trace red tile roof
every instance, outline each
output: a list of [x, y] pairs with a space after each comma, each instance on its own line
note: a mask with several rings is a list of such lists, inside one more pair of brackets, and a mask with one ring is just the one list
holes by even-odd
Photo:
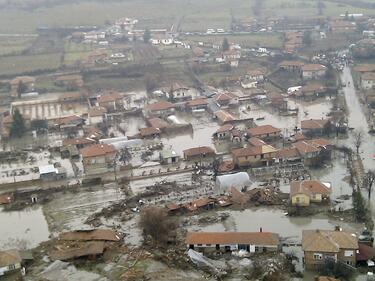
[[83, 158], [90, 157], [103, 156], [109, 154], [114, 154], [116, 153], [116, 149], [111, 145], [105, 144], [95, 144], [84, 148], [80, 150], [80, 152]]
[[302, 70], [305, 71], [310, 71], [308, 72], [317, 71], [326, 70], [326, 67], [324, 65], [318, 64], [307, 64], [303, 66], [302, 65]]
[[120, 100], [124, 99], [123, 98], [120, 94], [121, 93], [116, 92], [112, 92], [110, 93], [104, 94], [100, 96], [97, 97], [97, 100], [99, 104], [103, 103], [114, 102]]
[[247, 133], [251, 136], [253, 137], [260, 136], [268, 134], [274, 134], [281, 133], [281, 130], [270, 125], [263, 125], [256, 127], [247, 129]]
[[292, 196], [298, 194], [305, 194], [309, 196], [315, 194], [319, 194], [328, 195], [332, 193], [331, 189], [319, 181], [315, 180], [305, 180], [303, 181], [292, 181], [290, 184], [290, 195]]
[[330, 120], [326, 119], [311, 119], [309, 120], [302, 120], [301, 123], [301, 127], [303, 130], [318, 129], [323, 129], [326, 125], [330, 123]]
[[214, 155], [215, 153], [214, 149], [210, 148], [212, 147], [204, 146], [200, 146], [202, 147], [197, 147], [184, 150], [183, 152], [186, 157], [190, 157], [202, 155]]
[[221, 245], [240, 244], [244, 244], [268, 246], [279, 246], [279, 235], [274, 233], [264, 232], [188, 232], [186, 238], [186, 244], [190, 245], [205, 244], [217, 244]]
[[103, 116], [106, 112], [107, 114], [107, 109], [104, 107], [99, 106], [95, 106], [91, 108], [90, 109], [88, 113], [90, 117], [101, 116]]
[[171, 103], [167, 101], [161, 101], [148, 105], [148, 110], [152, 111], [156, 111], [167, 110], [175, 107], [174, 104]]
[[205, 105], [208, 105], [208, 103], [207, 99], [201, 98], [197, 99], [195, 99], [188, 102], [187, 101], [187, 106], [190, 107]]
[[231, 131], [234, 127], [234, 126], [230, 124], [227, 124], [222, 126], [215, 132], [217, 133], [221, 133]]
[[152, 127], [148, 127], [146, 128], [140, 128], [139, 130], [140, 134], [142, 137], [146, 137], [155, 135], [160, 134], [160, 130], [157, 128]]
[[76, 138], [72, 139], [64, 139], [62, 143], [64, 145], [62, 146], [73, 145], [82, 145], [95, 143], [95, 140], [88, 138]]
[[228, 112], [223, 110], [220, 110], [216, 112], [215, 111], [215, 115], [222, 123], [229, 122], [237, 120], [237, 118]]
[[159, 118], [151, 118], [147, 120], [150, 125], [155, 128], [162, 129], [169, 127], [169, 124], [165, 121]]

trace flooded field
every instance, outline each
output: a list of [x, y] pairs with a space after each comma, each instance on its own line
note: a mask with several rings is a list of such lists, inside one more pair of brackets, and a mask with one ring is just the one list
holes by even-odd
[[[326, 118], [327, 113], [329, 113], [332, 106], [330, 99], [325, 99], [310, 103], [299, 101], [289, 100], [288, 103], [289, 108], [295, 109], [298, 108], [299, 110], [297, 116], [280, 116], [277, 111], [273, 111], [269, 109], [264, 109], [260, 107], [256, 106], [252, 106], [250, 111], [241, 113], [241, 118], [254, 118], [255, 123], [258, 125], [270, 125], [274, 126], [278, 128], [285, 128], [289, 130], [289, 133], [292, 133], [295, 126], [300, 127], [301, 120], [310, 119], [317, 119]], [[264, 118], [264, 120], [256, 120], [259, 118]]]
[[4, 212], [0, 208], [0, 220], [1, 224], [0, 231], [0, 250], [12, 248], [27, 249], [35, 247], [41, 242], [49, 239], [49, 229], [41, 207], [31, 208], [21, 211]]
[[217, 130], [221, 126], [207, 117], [194, 118], [190, 116], [186, 116], [185, 114], [177, 114], [179, 120], [187, 124], [192, 124], [193, 130], [176, 135], [162, 138], [163, 143], [167, 148], [169, 146], [176, 151], [177, 154], [183, 155], [183, 150], [193, 147], [204, 146], [215, 147], [212, 141], [212, 136]]
[[212, 231], [210, 232], [223, 231], [238, 231], [247, 232], [245, 231], [255, 232], [261, 229], [266, 232], [272, 232], [279, 233], [281, 237], [300, 242], [302, 237], [302, 230], [307, 229], [334, 229], [335, 225], [340, 225], [345, 230], [353, 232], [358, 232], [361, 230], [361, 226], [348, 224], [343, 222], [334, 221], [324, 216], [302, 217], [288, 217], [283, 210], [277, 209], [254, 208], [241, 211], [223, 211], [217, 212], [218, 216], [221, 212], [230, 213], [230, 217], [222, 223], [217, 223], [202, 227], [193, 226], [188, 230]]

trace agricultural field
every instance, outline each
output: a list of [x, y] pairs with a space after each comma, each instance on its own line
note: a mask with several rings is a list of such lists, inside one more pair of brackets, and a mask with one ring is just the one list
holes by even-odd
[[[243, 19], [253, 17], [255, 0], [223, 0], [211, 1], [189, 0], [160, 0], [156, 1], [142, 0], [107, 1], [96, 1], [80, 0], [78, 1], [68, 1], [61, 4], [55, 3], [47, 6], [35, 5], [29, 8], [16, 9], [14, 5], [2, 4], [0, 11], [0, 33], [34, 33], [37, 27], [44, 26], [52, 27], [57, 26], [92, 25], [101, 25], [121, 17], [132, 17], [140, 20], [138, 27], [169, 28], [173, 25], [179, 25], [182, 31], [203, 31], [209, 28], [218, 28], [229, 29], [232, 18]], [[259, 12], [260, 16], [313, 16], [318, 14], [317, 1], [313, 0], [263, 0]], [[328, 0], [323, 0], [324, 7], [322, 11], [324, 15], [333, 16], [346, 12], [355, 13], [375, 14], [375, 9], [365, 9], [355, 6], [355, 1], [351, 5], [338, 3]], [[17, 2], [29, 2], [26, 0]]]
[[57, 53], [50, 53], [52, 54], [30, 55], [24, 55], [12, 56], [0, 57], [0, 76], [13, 75], [24, 73], [46, 70], [54, 70], [58, 68], [60, 64], [60, 60], [61, 54]]
[[3, 36], [5, 37], [0, 37], [0, 56], [11, 55], [16, 55], [21, 54], [29, 48], [30, 48], [35, 40], [35, 37], [7, 37]]

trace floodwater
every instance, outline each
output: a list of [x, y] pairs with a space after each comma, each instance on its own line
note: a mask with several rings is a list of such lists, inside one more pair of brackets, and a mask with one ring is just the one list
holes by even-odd
[[68, 192], [59, 195], [59, 197], [53, 200], [44, 206], [45, 213], [51, 230], [54, 234], [59, 232], [91, 228], [83, 222], [92, 214], [124, 198], [124, 194], [117, 188], [115, 184], [110, 184], [102, 186], [95, 186], [89, 189], [82, 190], [78, 193]]
[[[311, 174], [313, 179], [317, 179], [323, 182], [328, 182], [332, 184], [332, 189], [331, 200], [337, 200], [341, 203], [337, 206], [340, 206], [343, 210], [352, 208], [352, 201], [351, 196], [353, 189], [350, 185], [348, 179], [348, 173], [346, 161], [341, 153], [335, 153], [331, 165], [318, 169], [311, 169]], [[343, 195], [348, 195], [351, 197], [344, 201], [342, 198]]]
[[[316, 101], [308, 103], [301, 101], [297, 101], [289, 99], [288, 102], [288, 107], [292, 109], [298, 108], [299, 110], [297, 116], [280, 116], [277, 111], [272, 112], [272, 109], [266, 109], [253, 105], [250, 111], [241, 111], [241, 118], [254, 118], [256, 125], [271, 125], [278, 128], [287, 129], [289, 132], [282, 132], [288, 135], [293, 133], [294, 126], [300, 127], [300, 121], [307, 119], [317, 119], [326, 118], [332, 106], [330, 99], [320, 99]], [[264, 120], [255, 120], [259, 118], [264, 118]]]
[[35, 247], [40, 243], [49, 239], [49, 231], [47, 222], [40, 206], [35, 208], [31, 208], [21, 211], [4, 212], [0, 208], [0, 220], [1, 224], [0, 231], [0, 250], [11, 249], [9, 248], [27, 249]]
[[[375, 153], [375, 137], [368, 133], [369, 129], [366, 117], [364, 113], [353, 85], [353, 80], [349, 66], [345, 68], [341, 76], [342, 81], [346, 82], [347, 86], [343, 88], [345, 96], [349, 111], [348, 119], [349, 127], [355, 128], [355, 130], [363, 131], [364, 137], [364, 141], [360, 148], [363, 164], [366, 170], [375, 168], [375, 162], [372, 157]], [[349, 133], [349, 139], [344, 142], [350, 145], [354, 148], [353, 133]], [[347, 83], [350, 82], [350, 85]]]
[[348, 224], [340, 221], [335, 221], [330, 219], [325, 216], [299, 217], [290, 217], [286, 216], [285, 211], [279, 209], [261, 208], [256, 208], [252, 209], [247, 209], [243, 211], [224, 211], [218, 212], [218, 216], [222, 212], [230, 214], [230, 218], [221, 223], [217, 223], [202, 227], [192, 226], [190, 230], [194, 230], [209, 231], [213, 232], [218, 231], [229, 231], [258, 232], [261, 227], [264, 232], [273, 232], [277, 233], [282, 237], [291, 239], [292, 241], [301, 242], [302, 234], [302, 230], [309, 229], [334, 229], [335, 225], [340, 225], [343, 229], [354, 233], [361, 230], [361, 226]]
[[212, 135], [221, 127], [217, 123], [212, 121], [208, 117], [189, 116], [182, 114], [176, 114], [178, 118], [182, 123], [187, 124], [192, 123], [193, 129], [180, 134], [162, 138], [165, 147], [171, 148], [176, 151], [176, 153], [182, 156], [183, 154], [183, 150], [190, 148], [201, 146], [207, 146], [211, 147], [215, 149], [214, 143], [212, 141]]

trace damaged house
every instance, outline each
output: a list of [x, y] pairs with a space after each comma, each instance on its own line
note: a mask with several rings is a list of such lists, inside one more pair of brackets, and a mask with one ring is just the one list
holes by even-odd
[[262, 232], [262, 230], [259, 232], [188, 232], [186, 236], [186, 242], [187, 248], [202, 252], [213, 252], [215, 251], [226, 252], [242, 250], [252, 253], [275, 252], [280, 251], [280, 240], [278, 234], [267, 232]]

